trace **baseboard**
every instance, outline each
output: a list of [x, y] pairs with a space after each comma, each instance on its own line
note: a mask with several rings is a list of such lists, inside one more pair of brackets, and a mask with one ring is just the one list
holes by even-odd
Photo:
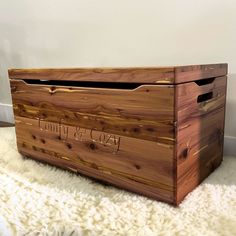
[[14, 121], [13, 108], [11, 104], [6, 104], [0, 103], [0, 121], [8, 122], [10, 123], [14, 123]]
[[236, 156], [236, 137], [229, 136], [225, 136], [224, 139], [224, 155]]

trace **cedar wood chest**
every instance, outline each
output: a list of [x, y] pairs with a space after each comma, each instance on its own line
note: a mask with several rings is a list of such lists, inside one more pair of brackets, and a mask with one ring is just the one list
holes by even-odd
[[177, 205], [182, 201], [187, 194], [197, 186], [216, 168], [220, 165], [223, 155], [223, 148], [227, 69], [227, 64], [210, 64], [206, 65], [183, 66], [160, 68], [89, 68], [67, 69], [10, 69], [9, 72], [16, 128], [17, 144], [19, 152], [25, 156], [70, 170], [110, 183], [114, 185], [158, 200]]

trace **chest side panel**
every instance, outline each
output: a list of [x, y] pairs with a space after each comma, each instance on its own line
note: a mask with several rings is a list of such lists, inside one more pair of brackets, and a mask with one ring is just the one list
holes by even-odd
[[177, 203], [181, 202], [184, 197], [188, 193], [204, 180], [214, 169], [220, 165], [223, 155], [224, 120], [225, 110], [226, 86], [226, 76], [218, 77], [208, 81], [208, 84], [198, 84], [194, 82], [182, 84], [176, 86], [176, 112], [177, 122], [176, 165], [177, 163], [176, 172], [176, 201]]

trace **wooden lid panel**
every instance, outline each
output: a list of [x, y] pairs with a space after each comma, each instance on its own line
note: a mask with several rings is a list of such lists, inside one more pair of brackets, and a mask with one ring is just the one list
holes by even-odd
[[147, 83], [168, 84], [173, 84], [174, 80], [174, 68], [170, 67], [171, 68], [95, 68], [61, 69], [13, 69], [9, 70], [9, 77], [12, 79], [25, 79], [48, 80], [81, 81], [104, 82], [118, 82], [137, 83], [141, 83], [145, 84]]
[[175, 70], [175, 84], [183, 83], [187, 82], [200, 80], [210, 78], [223, 76], [227, 75], [228, 64], [209, 64], [207, 65], [200, 65], [186, 66], [176, 67]]
[[116, 83], [120, 82], [125, 83], [158, 84], [176, 84], [199, 80], [208, 78], [215, 77], [223, 76], [227, 74], [227, 64], [210, 64], [206, 65], [191, 65], [187, 66], [165, 67], [149, 67], [125, 68], [76, 68], [33, 69], [9, 69], [9, 77], [12, 79], [48, 80], [67, 81], [79, 81], [102, 82], [112, 82]]

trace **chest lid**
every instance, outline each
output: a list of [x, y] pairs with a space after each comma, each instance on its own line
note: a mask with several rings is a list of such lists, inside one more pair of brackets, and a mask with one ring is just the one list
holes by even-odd
[[185, 66], [163, 67], [138, 67], [110, 68], [67, 68], [23, 69], [9, 69], [9, 77], [12, 79], [34, 80], [61, 81], [69, 81], [92, 82], [101, 82], [124, 83], [156, 84], [177, 84], [200, 80], [222, 76], [227, 75], [227, 69], [228, 65], [225, 63], [220, 64], [192, 65]]

